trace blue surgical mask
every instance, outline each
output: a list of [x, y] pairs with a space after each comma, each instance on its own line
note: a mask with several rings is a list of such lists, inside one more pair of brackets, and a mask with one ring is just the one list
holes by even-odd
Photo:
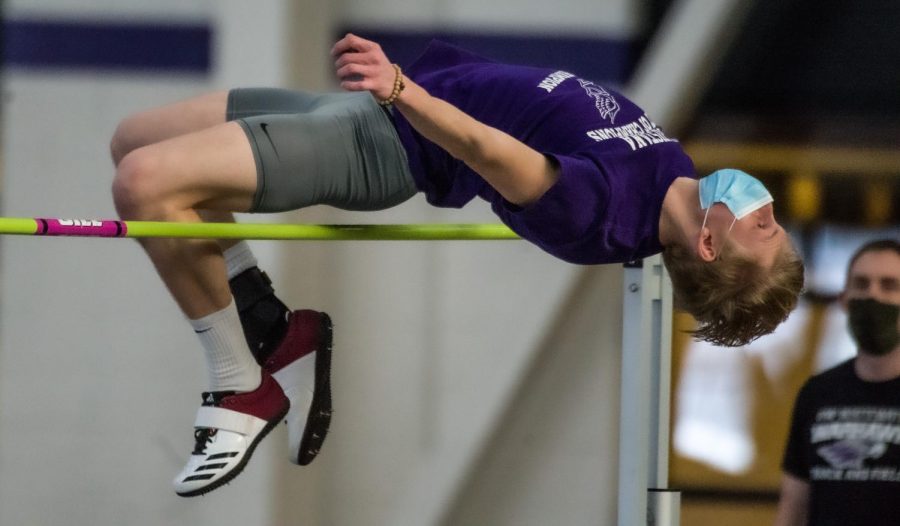
[[706, 210], [702, 228], [704, 227], [712, 204], [719, 202], [724, 203], [737, 221], [765, 205], [774, 201], [773, 197], [759, 180], [742, 171], [734, 169], [721, 169], [699, 180], [699, 196], [701, 208]]

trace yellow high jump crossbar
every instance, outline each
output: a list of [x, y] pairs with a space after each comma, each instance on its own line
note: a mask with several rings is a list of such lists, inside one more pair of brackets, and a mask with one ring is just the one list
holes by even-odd
[[512, 240], [521, 238], [503, 224], [288, 224], [222, 223], [189, 223], [41, 218], [0, 218], [0, 234], [47, 236], [157, 238], [230, 239], [273, 240], [315, 240], [319, 241], [358, 240]]

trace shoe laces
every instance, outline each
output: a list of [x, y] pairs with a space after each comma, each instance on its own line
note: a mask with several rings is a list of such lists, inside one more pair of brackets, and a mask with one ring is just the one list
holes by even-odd
[[209, 444], [213, 441], [217, 433], [218, 429], [214, 428], [196, 428], [194, 432], [195, 442], [194, 450], [192, 454], [197, 455], [204, 454], [207, 446]]

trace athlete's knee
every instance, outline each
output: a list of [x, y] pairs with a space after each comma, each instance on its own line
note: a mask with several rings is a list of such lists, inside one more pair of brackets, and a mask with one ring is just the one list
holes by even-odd
[[146, 148], [138, 148], [124, 155], [118, 164], [116, 174], [112, 186], [113, 199], [119, 215], [124, 219], [160, 219], [164, 212], [166, 206], [165, 191], [161, 184], [161, 162], [158, 156]]

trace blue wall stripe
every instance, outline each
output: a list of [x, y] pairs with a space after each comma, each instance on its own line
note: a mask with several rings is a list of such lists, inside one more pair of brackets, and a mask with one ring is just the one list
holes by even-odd
[[[197, 23], [166, 24], [157, 23], [12, 19], [3, 22], [3, 65], [8, 68], [33, 69], [85, 69], [139, 71], [149, 70], [208, 74], [211, 68], [212, 29], [209, 24]], [[346, 29], [379, 42], [394, 61], [405, 65], [414, 60], [432, 38], [439, 38], [499, 61], [564, 69], [595, 81], [623, 85], [630, 78], [643, 44], [637, 41], [558, 35], [518, 35], [456, 31], [406, 31], [377, 28], [350, 27]]]
[[145, 71], [166, 71], [205, 74], [210, 71], [212, 30], [207, 23], [179, 24], [79, 21], [14, 19], [3, 21], [3, 66], [9, 68], [44, 69], [83, 69]]
[[619, 85], [626, 83], [632, 74], [643, 47], [643, 41], [582, 37], [570, 37], [563, 34], [515, 35], [500, 33], [484, 33], [460, 31], [412, 31], [365, 27], [347, 27], [340, 35], [351, 32], [379, 43], [392, 61], [402, 65], [410, 63], [423, 51], [430, 40], [436, 38], [449, 42], [486, 57], [502, 62], [562, 69], [594, 81]]

